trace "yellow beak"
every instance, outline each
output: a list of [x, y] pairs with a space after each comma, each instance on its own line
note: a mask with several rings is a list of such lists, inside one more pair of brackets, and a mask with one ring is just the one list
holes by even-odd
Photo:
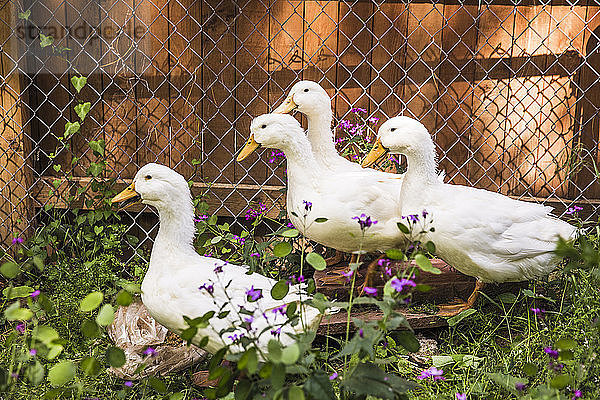
[[293, 95], [289, 95], [284, 101], [283, 103], [279, 105], [276, 109], [272, 111], [272, 113], [279, 114], [285, 114], [289, 113], [294, 110], [297, 106], [293, 99]]
[[246, 158], [261, 145], [254, 140], [254, 136], [252, 133], [245, 145], [242, 149], [237, 158], [238, 163]]
[[372, 149], [361, 163], [362, 167], [369, 167], [388, 152], [383, 146], [379, 138], [378, 138], [375, 143]]
[[117, 203], [122, 202], [131, 198], [133, 198], [140, 195], [135, 191], [135, 186], [133, 182], [131, 185], [130, 185], [125, 189], [114, 197], [111, 201], [111, 203]]

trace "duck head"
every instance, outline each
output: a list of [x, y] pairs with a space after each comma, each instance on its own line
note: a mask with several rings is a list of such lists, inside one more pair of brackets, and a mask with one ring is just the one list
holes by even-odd
[[362, 167], [368, 167], [389, 152], [395, 154], [403, 154], [407, 156], [434, 153], [435, 149], [433, 141], [430, 134], [423, 124], [416, 120], [405, 116], [398, 116], [388, 120], [379, 127], [377, 139], [372, 149], [362, 162]]
[[187, 182], [183, 176], [170, 168], [156, 163], [149, 163], [142, 167], [135, 176], [131, 185], [113, 198], [110, 202], [115, 203], [136, 201], [153, 206], [160, 211], [174, 211], [187, 208], [191, 205], [191, 194]]
[[281, 149], [285, 152], [293, 143], [297, 142], [299, 137], [303, 137], [304, 133], [302, 127], [296, 119], [290, 115], [284, 114], [264, 114], [253, 119], [250, 128], [251, 133], [249, 138], [237, 158], [238, 161], [242, 161], [256, 149], [261, 146], [271, 148]]
[[314, 115], [318, 113], [323, 113], [328, 110], [331, 111], [331, 99], [325, 90], [316, 82], [305, 80], [297, 83], [293, 86], [284, 102], [275, 109], [272, 113], [285, 114], [296, 110], [307, 115]]

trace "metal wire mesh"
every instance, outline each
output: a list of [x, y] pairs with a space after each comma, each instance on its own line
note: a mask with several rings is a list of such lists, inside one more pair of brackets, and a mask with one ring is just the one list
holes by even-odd
[[[138, 168], [148, 162], [161, 162], [176, 169], [209, 194], [212, 211], [222, 216], [241, 217], [253, 200], [267, 204], [274, 216], [284, 205], [285, 173], [265, 154], [241, 164], [234, 161], [236, 152], [246, 140], [250, 119], [275, 107], [298, 79], [316, 80], [329, 90], [337, 121], [347, 117], [355, 107], [365, 108], [367, 115], [384, 119], [401, 113], [420, 119], [436, 137], [441, 164], [452, 183], [472, 185], [555, 206], [559, 215], [573, 204], [583, 205], [586, 218], [595, 218], [600, 195], [597, 170], [600, 94], [600, 3], [567, 1], [399, 2], [251, 0], [97, 0], [7, 0], [0, 8], [2, 134], [0, 140], [0, 231], [5, 249], [11, 246], [11, 237], [24, 234], [35, 225], [45, 204], [66, 208], [77, 187], [90, 183], [86, 172], [97, 161], [87, 142], [105, 140], [107, 169], [99, 176], [104, 179], [130, 180]], [[61, 140], [67, 123], [77, 121], [76, 105], [89, 100], [90, 111], [77, 133]], [[143, 224], [136, 215], [130, 225], [149, 233], [157, 222]], [[87, 76], [87, 85], [77, 93], [71, 78]]]

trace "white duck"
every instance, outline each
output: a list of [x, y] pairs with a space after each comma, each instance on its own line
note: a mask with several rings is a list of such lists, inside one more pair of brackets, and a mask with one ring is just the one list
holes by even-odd
[[500, 194], [476, 188], [440, 183], [437, 174], [437, 162], [434, 143], [427, 129], [416, 120], [402, 116], [390, 119], [381, 125], [375, 145], [363, 162], [364, 167], [370, 165], [387, 152], [405, 154], [408, 164], [400, 199], [403, 215], [419, 214], [425, 209], [431, 215], [435, 231], [426, 233], [424, 239], [435, 242], [437, 255], [463, 273], [478, 278], [475, 290], [466, 302], [441, 307], [440, 314], [446, 316], [454, 315], [472, 306], [485, 282], [508, 282], [528, 280], [550, 274], [559, 260], [553, 253], [558, 237], [571, 238], [577, 233], [575, 227], [550, 215], [551, 207], [515, 200]]
[[[305, 323], [291, 326], [281, 311], [286, 304], [299, 301], [303, 290], [298, 286], [292, 286], [284, 300], [274, 300], [269, 293], [276, 281], [256, 273], [250, 274], [244, 267], [227, 263], [218, 259], [198, 255], [192, 243], [195, 235], [194, 210], [189, 187], [183, 176], [166, 166], [150, 163], [139, 169], [131, 185], [112, 199], [113, 204], [130, 199], [141, 199], [141, 203], [154, 206], [158, 210], [160, 226], [152, 251], [148, 270], [141, 285], [143, 302], [151, 316], [168, 329], [179, 334], [188, 327], [183, 317], [195, 318], [213, 310], [216, 314], [225, 311], [230, 311], [225, 318], [219, 319], [216, 315], [209, 320], [209, 325], [199, 329], [192, 342], [198, 344], [205, 335], [210, 339], [204, 348], [209, 352], [214, 353], [225, 345], [231, 345], [230, 351], [237, 352], [243, 350], [239, 343], [239, 336], [255, 339], [259, 351], [266, 351], [269, 340], [278, 337], [283, 345], [288, 345], [295, 340], [288, 335], [303, 331], [302, 325], [314, 327], [321, 321], [319, 311], [311, 307], [302, 307], [302, 319]], [[251, 296], [262, 297], [250, 303], [247, 293], [250, 289]], [[240, 314], [241, 307], [253, 315]]]
[[[260, 146], [282, 150], [286, 154], [288, 180], [287, 203], [287, 213], [294, 226], [310, 239], [322, 244], [342, 251], [356, 254], [368, 252], [381, 251], [399, 246], [405, 239], [396, 224], [400, 219], [393, 207], [397, 199], [379, 186], [371, 184], [371, 178], [356, 169], [341, 169], [335, 172], [317, 161], [310, 144], [300, 124], [292, 116], [284, 114], [266, 114], [255, 118], [251, 124], [251, 135], [238, 157], [239, 162]], [[364, 214], [379, 222], [366, 229], [363, 239], [360, 225], [355, 218]], [[321, 216], [329, 219], [322, 223], [312, 222]], [[310, 207], [305, 207], [305, 202], [313, 203]]]

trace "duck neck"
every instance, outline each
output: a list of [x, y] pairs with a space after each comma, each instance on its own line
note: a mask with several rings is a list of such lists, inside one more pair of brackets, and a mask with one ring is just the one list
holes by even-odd
[[402, 204], [408, 204], [408, 199], [413, 198], [425, 188], [439, 183], [437, 168], [437, 163], [435, 151], [432, 145], [431, 150], [424, 153], [418, 153], [410, 151], [403, 152], [407, 159], [408, 168], [405, 174], [402, 186], [401, 197]]
[[[195, 253], [193, 242], [196, 232], [194, 220], [194, 209], [191, 199], [188, 194], [180, 199], [173, 199], [168, 206], [158, 206], [159, 220], [160, 224], [158, 234], [155, 240], [152, 252], [152, 258], [159, 254], [184, 254]], [[173, 207], [176, 203], [177, 207]]]
[[287, 163], [288, 186], [300, 187], [318, 182], [322, 173], [322, 168], [318, 163], [310, 143], [304, 135], [290, 136], [290, 142], [282, 149], [286, 155]]
[[331, 128], [333, 118], [332, 109], [328, 108], [320, 112], [315, 112], [307, 115], [308, 125], [308, 136], [310, 143], [312, 149], [318, 162], [323, 163], [327, 165], [337, 158], [340, 157], [335, 147], [334, 136], [333, 132]]

